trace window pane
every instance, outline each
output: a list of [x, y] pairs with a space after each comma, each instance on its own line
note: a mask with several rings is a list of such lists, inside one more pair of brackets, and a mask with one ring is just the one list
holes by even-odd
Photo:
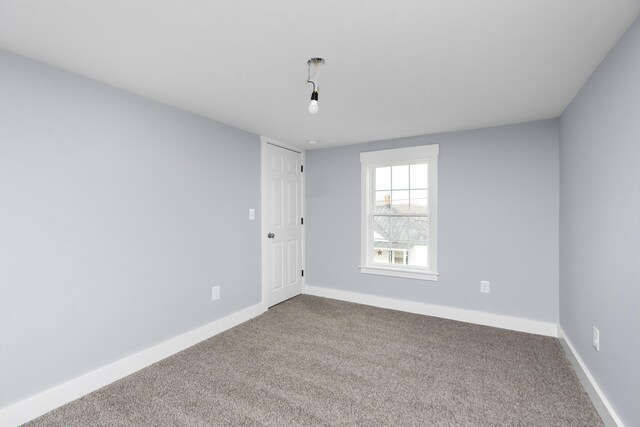
[[[384, 207], [390, 207], [391, 205], [391, 193], [388, 189], [383, 191], [376, 191], [376, 206], [377, 208]], [[384, 212], [382, 211], [376, 210], [376, 212]]]
[[395, 217], [380, 217], [385, 220], [385, 229], [380, 228], [380, 232], [383, 233], [386, 239], [392, 242], [399, 242], [403, 241], [413, 243], [413, 242], [426, 243], [429, 237], [429, 217], [399, 217], [393, 216]]
[[401, 166], [392, 166], [392, 189], [396, 190], [397, 189], [409, 189], [409, 165], [403, 165]]
[[401, 191], [397, 191], [393, 190], [392, 193], [392, 205], [394, 209], [400, 213], [407, 213], [409, 210], [409, 191], [405, 190]]
[[407, 251], [402, 249], [394, 249], [396, 250], [392, 250], [392, 254], [391, 261], [393, 264], [406, 265], [407, 263]]
[[429, 238], [429, 217], [407, 217], [393, 217], [389, 218], [389, 229], [388, 233], [385, 237], [385, 243], [388, 242], [390, 252], [386, 252], [387, 257], [383, 262], [388, 263], [410, 265], [416, 267], [427, 267], [428, 258], [427, 245]]
[[410, 197], [411, 213], [427, 213], [428, 201], [428, 190], [410, 190]]
[[391, 189], [391, 167], [387, 166], [388, 167], [380, 167], [376, 168], [375, 173], [375, 184], [376, 190], [387, 190]]
[[390, 225], [390, 221], [393, 217], [383, 216], [379, 216], [377, 215], [373, 217], [373, 223], [374, 239], [377, 240], [384, 239], [388, 240]]
[[390, 261], [390, 244], [389, 239], [390, 217], [386, 216], [374, 216], [373, 219], [373, 256], [372, 258], [374, 263], [381, 263], [388, 264]]
[[408, 217], [390, 217], [390, 225], [388, 237], [392, 244], [402, 241], [407, 241], [407, 231]]
[[427, 245], [414, 244], [408, 252], [408, 265], [412, 266], [421, 267], [428, 267], [428, 249]]
[[408, 224], [406, 236], [406, 240], [412, 244], [419, 244], [426, 245], [429, 237], [429, 221], [428, 217], [408, 217]]
[[390, 260], [390, 252], [388, 249], [374, 248], [373, 258], [373, 262], [375, 263], [384, 264], [388, 264]]
[[425, 162], [424, 164], [415, 164], [410, 166], [410, 181], [412, 189], [424, 189], [428, 188], [428, 166]]
[[429, 238], [429, 217], [423, 217], [419, 218], [411, 217], [407, 233], [408, 247], [408, 260], [407, 264], [417, 267], [427, 267], [428, 259], [427, 242]]
[[418, 267], [428, 267], [428, 243], [430, 222], [428, 217], [398, 216], [375, 215], [374, 220], [374, 262], [387, 264], [406, 265]]

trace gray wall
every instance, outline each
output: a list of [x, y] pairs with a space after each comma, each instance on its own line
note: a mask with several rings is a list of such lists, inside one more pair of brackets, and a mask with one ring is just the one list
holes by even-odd
[[[248, 208], [260, 208], [260, 144], [257, 136], [170, 108], [4, 52], [0, 54], [0, 408], [9, 404], [260, 301], [260, 220], [248, 221]], [[211, 302], [211, 285], [221, 284], [221, 300]]]
[[[591, 77], [561, 117], [560, 174], [560, 324], [594, 377], [626, 425], [640, 426], [640, 307], [640, 22], [636, 21]], [[591, 346], [592, 328], [595, 324], [600, 330], [600, 353]]]
[[[306, 157], [306, 217], [307, 244], [305, 277], [306, 284], [375, 295], [516, 316], [552, 322], [558, 321], [558, 124], [556, 120], [538, 122], [464, 132], [425, 136], [335, 148], [309, 151]], [[441, 280], [434, 282], [361, 274], [358, 269], [360, 262], [360, 151], [440, 143], [439, 168], [438, 268]], [[491, 294], [480, 294], [480, 280], [490, 280]]]

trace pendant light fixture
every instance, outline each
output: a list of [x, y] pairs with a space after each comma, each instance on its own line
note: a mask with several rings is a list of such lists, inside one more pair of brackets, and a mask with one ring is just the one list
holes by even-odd
[[313, 86], [313, 90], [311, 96], [311, 100], [308, 109], [311, 114], [316, 114], [318, 111], [318, 103], [319, 85], [318, 81], [319, 73], [319, 69], [320, 65], [325, 64], [325, 59], [316, 57], [310, 59], [307, 61], [308, 67], [308, 76], [307, 83], [311, 83]]

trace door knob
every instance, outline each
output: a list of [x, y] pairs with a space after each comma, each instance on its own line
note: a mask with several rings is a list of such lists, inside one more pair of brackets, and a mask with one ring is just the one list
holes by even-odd
[[268, 236], [266, 237], [270, 238], [274, 238], [275, 236], [275, 234], [273, 233], [268, 233]]

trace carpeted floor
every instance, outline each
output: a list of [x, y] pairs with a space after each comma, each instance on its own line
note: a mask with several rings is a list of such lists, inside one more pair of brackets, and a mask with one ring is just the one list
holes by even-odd
[[121, 426], [310, 425], [451, 425], [472, 426], [495, 425], [561, 425], [594, 426], [602, 423], [556, 339], [308, 296], [300, 296], [272, 308], [265, 314], [51, 412], [28, 424], [32, 426]]

